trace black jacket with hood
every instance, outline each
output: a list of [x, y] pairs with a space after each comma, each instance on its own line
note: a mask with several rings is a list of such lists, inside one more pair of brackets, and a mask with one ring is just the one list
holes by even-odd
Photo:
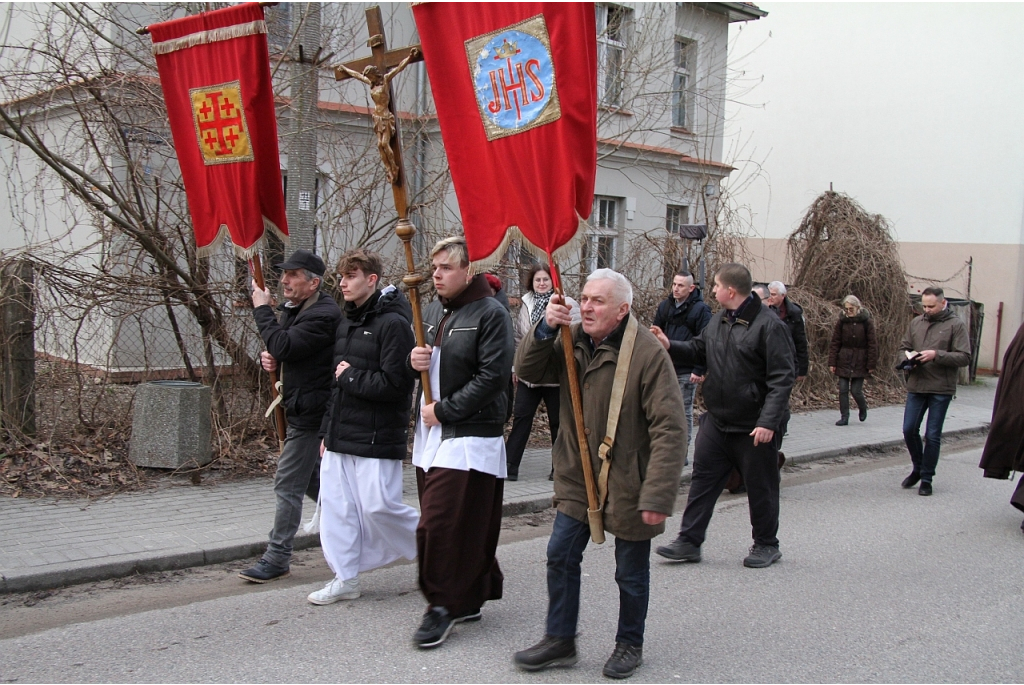
[[[409, 301], [396, 289], [390, 286], [373, 294], [361, 308], [346, 302], [343, 318], [337, 328], [332, 372], [333, 388], [321, 428], [326, 450], [362, 457], [385, 459], [404, 459], [407, 455], [407, 437], [414, 381], [405, 370], [406, 358], [415, 344], [411, 323], [412, 315]], [[342, 360], [351, 365], [335, 380], [334, 370]]]
[[795, 379], [794, 350], [793, 340], [786, 326], [773, 311], [762, 306], [760, 299], [753, 293], [736, 311], [735, 319], [731, 320], [726, 310], [719, 310], [698, 337], [691, 341], [672, 344], [668, 352], [674, 358], [680, 357], [683, 362], [706, 365], [707, 376], [703, 386], [703, 399], [709, 415], [718, 429], [724, 432], [750, 432], [757, 426], [777, 431], [789, 415], [789, 398]]
[[[442, 439], [471, 436], [484, 437], [502, 437], [508, 414], [508, 391], [515, 348], [510, 314], [491, 294], [490, 288], [482, 274], [477, 274], [462, 293], [451, 300], [435, 300], [426, 307], [423, 315], [427, 345], [440, 345], [440, 397], [435, 397], [435, 415], [442, 426]], [[407, 361], [407, 374], [418, 379], [419, 372], [414, 371]]]

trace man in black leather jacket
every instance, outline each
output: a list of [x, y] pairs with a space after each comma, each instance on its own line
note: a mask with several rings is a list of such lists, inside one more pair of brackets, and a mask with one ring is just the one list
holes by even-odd
[[285, 302], [279, 306], [280, 322], [271, 306], [272, 296], [268, 289], [260, 290], [253, 281], [254, 317], [268, 351], [261, 353], [261, 363], [267, 371], [279, 369], [283, 385], [283, 398], [288, 424], [286, 440], [278, 462], [274, 485], [276, 500], [275, 520], [266, 551], [254, 567], [242, 571], [238, 576], [251, 582], [264, 583], [288, 575], [293, 539], [300, 523], [303, 492], [315, 501], [319, 491], [317, 464], [319, 457], [319, 428], [331, 393], [332, 377], [332, 350], [341, 312], [336, 302], [319, 288], [326, 269], [321, 258], [307, 250], [299, 249], [286, 262], [275, 265], [282, 270], [281, 283]]
[[465, 240], [457, 237], [440, 241], [432, 252], [433, 280], [439, 299], [425, 308], [424, 321], [427, 345], [414, 348], [409, 358], [409, 373], [419, 377], [421, 371], [429, 371], [433, 402], [420, 406], [413, 451], [422, 514], [417, 532], [419, 585], [429, 605], [413, 641], [422, 649], [440, 646], [455, 623], [479, 620], [483, 602], [501, 598], [503, 578], [495, 556], [501, 520], [503, 481], [507, 474], [503, 436], [514, 347], [512, 324], [508, 311], [494, 298], [484, 274], [471, 274]]
[[706, 365], [708, 374], [702, 393], [708, 412], [703, 416], [695, 445], [693, 475], [679, 534], [675, 541], [656, 550], [659, 555], [677, 561], [700, 562], [702, 545], [715, 505], [734, 467], [738, 469], [746, 482], [754, 543], [743, 565], [757, 569], [769, 566], [781, 557], [777, 535], [779, 516], [779, 480], [777, 443], [779, 428], [787, 420], [789, 396], [794, 382], [793, 341], [784, 323], [751, 292], [752, 280], [749, 271], [740, 264], [726, 264], [716, 272], [714, 294], [722, 308], [695, 340], [670, 345], [664, 333], [654, 331], [671, 356]]

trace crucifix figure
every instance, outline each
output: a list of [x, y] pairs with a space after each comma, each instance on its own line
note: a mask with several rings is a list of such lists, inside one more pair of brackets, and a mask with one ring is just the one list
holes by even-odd
[[391, 91], [390, 84], [395, 75], [399, 73], [414, 59], [419, 56], [419, 47], [413, 46], [406, 57], [394, 67], [384, 73], [375, 65], [367, 65], [362, 73], [354, 71], [343, 64], [337, 69], [370, 86], [370, 95], [374, 103], [373, 122], [378, 147], [385, 169], [388, 181], [394, 183], [398, 175], [399, 167], [391, 146], [391, 140], [396, 130], [396, 121], [391, 109]]
[[[402, 281], [407, 287], [413, 314], [414, 330], [418, 347], [425, 344], [419, 296], [419, 287], [424, 278], [417, 270], [411, 242], [417, 230], [408, 219], [408, 201], [405, 188], [400, 136], [391, 84], [393, 78], [411, 63], [423, 60], [421, 47], [417, 45], [388, 51], [380, 8], [374, 5], [365, 11], [369, 37], [368, 44], [372, 52], [371, 56], [340, 65], [335, 68], [336, 81], [353, 78], [370, 85], [372, 98], [375, 106], [372, 115], [377, 144], [393, 193], [395, 206], [398, 216], [395, 232], [403, 242], [407, 266], [407, 274]], [[425, 370], [421, 375], [421, 385], [426, 403], [432, 403], [429, 376]]]

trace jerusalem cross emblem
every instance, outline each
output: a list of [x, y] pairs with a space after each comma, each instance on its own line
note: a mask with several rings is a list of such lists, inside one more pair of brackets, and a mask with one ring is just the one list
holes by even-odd
[[194, 88], [189, 91], [193, 109], [195, 129], [204, 164], [209, 165], [253, 160], [253, 154], [249, 139], [247, 126], [242, 101], [240, 81], [234, 81], [214, 86]]

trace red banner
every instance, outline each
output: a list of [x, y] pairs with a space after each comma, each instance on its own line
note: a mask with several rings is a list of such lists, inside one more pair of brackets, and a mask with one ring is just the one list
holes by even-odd
[[537, 252], [550, 255], [572, 242], [583, 220], [590, 216], [596, 172], [596, 33], [593, 3], [544, 3], [540, 2], [466, 3], [431, 2], [414, 5], [413, 9], [462, 218], [470, 259], [476, 262], [498, 260], [509, 239], [521, 237]]
[[247, 259], [257, 252], [266, 229], [288, 237], [280, 167], [276, 122], [263, 8], [257, 3], [248, 3], [149, 26], [170, 122], [172, 134], [190, 209], [199, 255], [210, 253], [225, 237], [229, 237], [239, 255]]

